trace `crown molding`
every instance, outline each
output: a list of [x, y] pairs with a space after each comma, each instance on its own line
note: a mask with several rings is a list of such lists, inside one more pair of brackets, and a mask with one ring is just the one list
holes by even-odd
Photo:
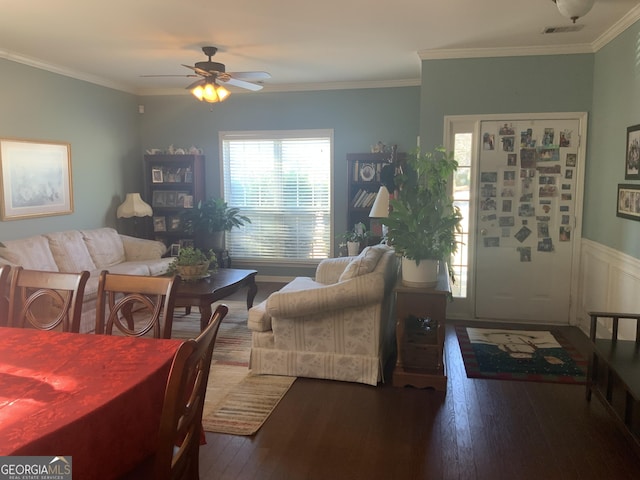
[[632, 25], [640, 19], [640, 4], [639, 4], [631, 10], [623, 17], [606, 31], [597, 39], [592, 43], [595, 53], [605, 46]]
[[[411, 79], [382, 81], [356, 82], [338, 82], [316, 83], [288, 84], [265, 84], [263, 89], [259, 93], [293, 92], [335, 90], [358, 89], [381, 88], [392, 88], [416, 86], [420, 86], [421, 82], [420, 78]], [[190, 94], [188, 90], [184, 88], [157, 88], [155, 89], [141, 89], [136, 92], [137, 95], [144, 96], [160, 96]], [[231, 95], [256, 93], [247, 90], [233, 89]]]
[[505, 57], [512, 56], [555, 55], [594, 53], [591, 44], [579, 44], [577, 45], [534, 46], [528, 47], [508, 47], [486, 48], [451, 49], [423, 50], [419, 51], [418, 55], [421, 60], [450, 59], [473, 58]]
[[95, 84], [105, 87], [129, 93], [135, 94], [135, 90], [129, 86], [116, 82], [111, 81], [100, 77], [77, 71], [42, 61], [42, 60], [14, 53], [6, 50], [0, 49], [0, 58], [15, 62], [42, 70]]

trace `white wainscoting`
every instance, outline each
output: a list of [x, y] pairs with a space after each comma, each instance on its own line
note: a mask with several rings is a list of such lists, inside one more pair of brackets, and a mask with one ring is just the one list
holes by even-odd
[[[588, 336], [590, 325], [589, 311], [602, 311], [632, 313], [640, 313], [640, 260], [590, 240], [582, 239], [580, 270], [578, 290], [578, 303], [576, 311], [576, 323]], [[635, 322], [626, 322], [620, 321], [619, 338], [630, 339], [635, 339]], [[604, 328], [609, 328], [610, 324], [604, 324]]]

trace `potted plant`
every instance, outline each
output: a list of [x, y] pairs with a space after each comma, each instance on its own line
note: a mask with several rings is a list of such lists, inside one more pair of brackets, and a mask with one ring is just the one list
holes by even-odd
[[[390, 201], [391, 210], [388, 218], [383, 221], [388, 228], [388, 241], [402, 257], [403, 284], [415, 286], [434, 286], [437, 282], [437, 271], [440, 261], [447, 261], [457, 249], [456, 233], [461, 231], [460, 223], [462, 216], [458, 207], [454, 205], [447, 188], [448, 181], [457, 169], [457, 164], [452, 152], [447, 153], [442, 147], [437, 147], [433, 152], [421, 153], [417, 150], [408, 156], [401, 173], [395, 176], [396, 197]], [[420, 277], [412, 277], [415, 272]], [[449, 272], [453, 279], [451, 268]]]
[[240, 210], [235, 207], [229, 207], [225, 201], [221, 198], [209, 198], [208, 200], [199, 202], [197, 206], [191, 209], [185, 209], [180, 216], [186, 233], [195, 235], [195, 241], [197, 245], [206, 250], [211, 249], [215, 251], [219, 251], [224, 250], [225, 241], [224, 234], [235, 227], [240, 227], [252, 222], [248, 217], [240, 214]]
[[366, 226], [361, 222], [355, 225], [353, 230], [348, 231], [339, 236], [346, 242], [347, 248], [347, 254], [350, 256], [355, 256], [359, 254], [362, 244], [368, 236], [368, 232], [366, 230]]
[[199, 279], [207, 276], [209, 271], [217, 269], [217, 258], [214, 250], [209, 250], [206, 254], [199, 249], [192, 247], [183, 247], [170, 265], [168, 272], [172, 274], [178, 274], [184, 280], [188, 280]]

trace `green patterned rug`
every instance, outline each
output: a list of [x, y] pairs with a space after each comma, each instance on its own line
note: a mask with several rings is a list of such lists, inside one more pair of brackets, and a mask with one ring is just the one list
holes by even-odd
[[456, 331], [468, 378], [478, 378], [576, 384], [585, 384], [587, 362], [573, 346], [557, 331], [493, 328], [476, 328], [456, 326]]

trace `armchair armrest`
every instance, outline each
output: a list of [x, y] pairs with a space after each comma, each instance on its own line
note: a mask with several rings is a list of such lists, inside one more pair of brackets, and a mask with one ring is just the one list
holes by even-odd
[[346, 268], [353, 258], [354, 257], [341, 257], [337, 258], [331, 258], [323, 260], [319, 263], [316, 272], [316, 281], [325, 285], [337, 283], [340, 276]]
[[276, 292], [270, 295], [267, 301], [266, 310], [271, 317], [280, 318], [291, 318], [314, 314], [321, 312], [360, 306], [382, 302], [385, 292], [385, 283], [383, 273], [373, 272], [346, 281], [310, 289], [295, 291]]
[[127, 261], [138, 261], [158, 259], [162, 257], [166, 253], [167, 248], [163, 243], [158, 241], [138, 238], [125, 235], [120, 235], [122, 240], [125, 253], [125, 257]]

